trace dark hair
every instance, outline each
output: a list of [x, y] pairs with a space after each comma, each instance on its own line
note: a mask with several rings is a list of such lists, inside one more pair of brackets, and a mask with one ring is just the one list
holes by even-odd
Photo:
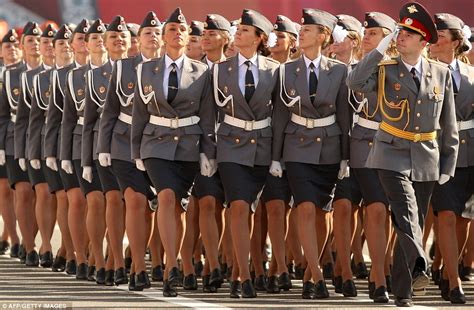
[[470, 49], [464, 41], [464, 36], [461, 30], [455, 29], [449, 29], [449, 31], [452, 37], [452, 41], [458, 41], [459, 43], [455, 50], [455, 57], [457, 57]]
[[255, 28], [256, 30], [256, 32], [255, 32], [257, 36], [262, 38], [262, 39], [258, 47], [257, 48], [257, 52], [263, 56], [268, 56], [271, 54], [268, 48], [267, 47], [268, 35], [266, 34], [261, 30], [257, 28]]

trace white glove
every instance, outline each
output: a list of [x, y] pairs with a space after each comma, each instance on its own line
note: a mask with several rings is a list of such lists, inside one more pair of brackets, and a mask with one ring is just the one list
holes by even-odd
[[107, 167], [111, 166], [111, 154], [109, 153], [99, 153], [98, 156], [98, 160], [101, 166], [103, 167]]
[[442, 185], [449, 181], [450, 177], [450, 176], [445, 174], [441, 174], [438, 181], [439, 184]]
[[203, 176], [205, 176], [209, 177], [211, 173], [211, 165], [208, 158], [207, 157], [204, 153], [200, 153], [200, 171]]
[[87, 182], [92, 183], [93, 176], [92, 171], [92, 167], [90, 166], [84, 166], [83, 169], [82, 178], [86, 180]]
[[73, 174], [73, 166], [71, 161], [69, 160], [62, 160], [61, 162], [61, 166], [62, 170], [63, 170], [68, 174]]
[[26, 163], [26, 159], [24, 158], [19, 158], [19, 165], [22, 171], [26, 171], [27, 169]]
[[340, 169], [338, 175], [338, 179], [343, 180], [341, 179], [346, 178], [350, 176], [350, 171], [349, 167], [348, 160], [342, 160], [340, 163]]
[[30, 165], [31, 165], [33, 169], [38, 170], [41, 168], [41, 161], [38, 159], [33, 159], [31, 160], [30, 161]]
[[217, 171], [218, 167], [217, 163], [215, 159], [211, 159], [210, 158], [209, 163], [211, 167], [209, 177], [212, 177]]
[[383, 55], [390, 45], [391, 40], [396, 41], [397, 36], [399, 31], [397, 28], [396, 30], [385, 37], [381, 40], [376, 48], [378, 52], [379, 52]]
[[143, 171], [145, 171], [146, 170], [142, 159], [135, 159], [136, 166], [138, 170]]
[[282, 176], [283, 171], [282, 170], [281, 163], [278, 161], [272, 161], [270, 167], [269, 171], [272, 176], [281, 178]]
[[50, 168], [50, 169], [54, 171], [58, 171], [58, 169], [56, 157], [47, 157], [46, 160], [46, 166]]
[[6, 161], [6, 159], [5, 150], [0, 150], [0, 166], [1, 166], [5, 165]]

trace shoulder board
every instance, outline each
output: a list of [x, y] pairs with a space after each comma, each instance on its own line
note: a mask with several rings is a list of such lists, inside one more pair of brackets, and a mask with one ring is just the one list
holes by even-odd
[[266, 57], [266, 60], [269, 62], [279, 65], [280, 63], [277, 61], [269, 57]]
[[196, 64], [198, 66], [204, 66], [202, 67], [206, 66], [207, 68], [207, 64], [206, 64], [199, 60], [192, 59], [190, 58], [191, 63]]
[[378, 63], [378, 66], [390, 65], [394, 65], [398, 64], [398, 61], [395, 59], [387, 59], [389, 60], [384, 60]]
[[440, 62], [436, 60], [429, 58], [425, 57], [427, 58], [425, 58], [429, 63], [439, 65], [443, 67], [448, 68], [448, 64]]
[[330, 58], [329, 57], [327, 58], [329, 62], [333, 62], [338, 64], [342, 64], [342, 65], [346, 66], [348, 65], [336, 59]]

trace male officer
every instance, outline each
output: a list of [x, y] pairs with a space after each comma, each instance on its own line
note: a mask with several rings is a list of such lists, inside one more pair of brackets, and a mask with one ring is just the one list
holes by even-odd
[[[349, 87], [357, 91], [366, 92], [378, 91], [377, 104], [382, 117], [382, 121], [376, 135], [366, 165], [370, 168], [378, 169], [379, 177], [392, 209], [392, 216], [398, 239], [394, 254], [392, 291], [396, 298], [395, 302], [397, 306], [412, 306], [412, 291], [424, 290], [430, 281], [426, 275], [427, 262], [422, 244], [422, 229], [423, 219], [435, 182], [444, 183], [454, 175], [458, 146], [458, 136], [455, 117], [453, 88], [450, 74], [446, 67], [421, 57], [426, 44], [437, 42], [437, 32], [433, 21], [424, 7], [417, 3], [406, 3], [400, 11], [399, 34], [396, 40], [400, 58], [382, 62], [383, 55], [395, 33], [384, 38], [375, 49], [366, 56], [349, 75], [348, 80]], [[438, 141], [438, 131], [441, 136]]]

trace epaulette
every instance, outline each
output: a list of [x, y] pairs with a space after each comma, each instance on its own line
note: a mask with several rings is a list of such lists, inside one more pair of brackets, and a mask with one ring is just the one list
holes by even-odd
[[328, 57], [327, 59], [332, 62], [344, 65], [344, 66], [348, 65], [343, 62], [336, 59], [330, 58]]
[[266, 57], [267, 60], [271, 62], [279, 65], [280, 63], [272, 58], [268, 57]]
[[198, 66], [204, 66], [202, 67], [206, 66], [207, 68], [207, 64], [205, 64], [199, 60], [191, 59], [190, 57], [191, 63], [192, 63]]
[[382, 60], [382, 61], [378, 63], [378, 66], [390, 65], [394, 65], [398, 64], [398, 61], [395, 59], [390, 59], [386, 60]]
[[430, 63], [439, 65], [445, 68], [448, 68], [448, 64], [441, 62], [437, 60], [432, 59], [427, 57], [424, 58]]

